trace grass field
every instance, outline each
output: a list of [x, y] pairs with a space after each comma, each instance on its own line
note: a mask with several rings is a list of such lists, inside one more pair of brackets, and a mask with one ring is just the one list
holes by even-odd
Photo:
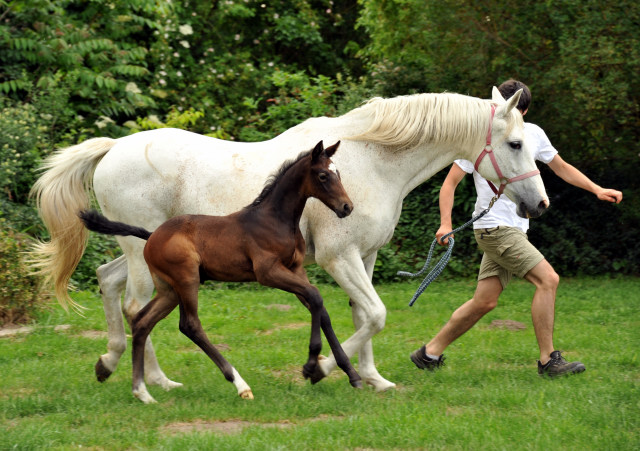
[[[34, 332], [0, 338], [0, 449], [207, 449], [212, 450], [473, 449], [621, 449], [640, 449], [640, 278], [562, 280], [557, 300], [555, 343], [568, 359], [580, 359], [588, 370], [579, 375], [553, 380], [536, 375], [537, 348], [530, 319], [531, 286], [519, 280], [511, 284], [503, 296], [498, 307], [447, 350], [447, 365], [435, 374], [417, 370], [407, 357], [441, 327], [454, 309], [471, 296], [475, 285], [473, 280], [439, 281], [430, 286], [413, 308], [406, 306], [418, 283], [377, 286], [388, 310], [386, 329], [373, 339], [377, 366], [382, 375], [398, 384], [396, 390], [382, 393], [351, 388], [344, 374], [335, 372], [315, 386], [303, 380], [299, 370], [306, 359], [309, 331], [309, 314], [293, 296], [267, 289], [209, 290], [201, 291], [200, 316], [211, 339], [251, 385], [256, 399], [252, 401], [241, 400], [211, 361], [177, 330], [177, 311], [157, 326], [152, 337], [163, 369], [169, 377], [185, 385], [168, 393], [152, 385], [149, 390], [159, 404], [144, 405], [130, 395], [131, 360], [128, 348], [117, 370], [107, 382], [97, 383], [92, 367], [106, 348], [106, 325], [99, 295], [87, 291], [73, 297], [88, 308], [85, 319], [56, 307], [39, 318]], [[353, 331], [347, 299], [340, 289], [327, 285], [320, 287], [338, 336], [343, 340]], [[495, 320], [513, 320], [527, 326], [521, 330], [496, 327]]]

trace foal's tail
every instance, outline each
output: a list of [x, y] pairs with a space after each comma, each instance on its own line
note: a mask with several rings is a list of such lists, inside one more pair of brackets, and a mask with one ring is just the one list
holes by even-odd
[[109, 235], [130, 236], [134, 236], [146, 240], [151, 236], [152, 233], [143, 228], [129, 225], [124, 223], [110, 220], [95, 210], [83, 210], [78, 213], [78, 215], [84, 224], [89, 230], [100, 233]]
[[36, 273], [44, 275], [44, 285], [52, 285], [54, 293], [62, 307], [67, 310], [69, 305], [76, 309], [80, 308], [70, 297], [67, 291], [70, 278], [75, 270], [85, 250], [89, 234], [77, 216], [78, 211], [89, 208], [90, 201], [88, 192], [91, 190], [93, 174], [98, 163], [115, 144], [116, 140], [108, 138], [95, 138], [56, 152], [46, 159], [42, 167], [44, 171], [31, 190], [31, 194], [36, 200], [37, 210], [50, 234], [50, 242], [37, 242], [30, 251], [29, 263]]

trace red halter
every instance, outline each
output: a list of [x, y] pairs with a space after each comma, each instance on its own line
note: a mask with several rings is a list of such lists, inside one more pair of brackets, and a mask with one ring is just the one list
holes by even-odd
[[537, 169], [521, 175], [513, 177], [509, 179], [504, 176], [501, 171], [496, 160], [491, 143], [493, 118], [495, 114], [496, 106], [495, 104], [491, 104], [491, 116], [486, 140], [486, 144], [483, 150], [475, 162], [474, 169], [478, 172], [478, 167], [485, 156], [489, 155], [491, 161], [500, 181], [500, 185], [498, 189], [488, 179], [487, 182], [496, 196], [500, 196], [503, 192], [507, 184], [534, 176], [541, 173]]

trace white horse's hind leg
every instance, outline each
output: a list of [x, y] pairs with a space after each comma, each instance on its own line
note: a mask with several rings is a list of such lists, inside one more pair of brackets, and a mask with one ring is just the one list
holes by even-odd
[[[317, 254], [316, 259], [344, 290], [350, 297], [352, 304], [356, 332], [341, 345], [350, 359], [356, 352], [360, 352], [359, 374], [364, 382], [372, 386], [378, 391], [384, 391], [396, 385], [380, 376], [373, 363], [373, 352], [370, 339], [384, 328], [386, 317], [386, 309], [372, 285], [371, 278], [363, 261], [355, 251], [349, 253], [336, 256], [326, 262]], [[326, 375], [337, 367], [335, 359], [332, 354], [330, 357], [319, 361], [319, 368]], [[375, 263], [375, 255], [370, 257]]]
[[108, 338], [107, 353], [101, 356], [95, 366], [95, 372], [98, 380], [103, 383], [115, 370], [122, 355], [126, 348], [126, 336], [121, 309], [121, 297], [126, 285], [127, 275], [127, 262], [124, 255], [100, 267], [96, 271], [106, 317]]
[[[122, 310], [130, 325], [133, 319], [141, 308], [143, 308], [150, 300], [153, 294], [154, 286], [147, 266], [142, 256], [142, 248], [136, 253], [124, 253], [130, 256], [128, 260], [128, 276], [125, 295]], [[157, 359], [150, 337], [148, 337], [145, 343], [144, 360], [145, 376], [146, 382], [152, 385], [158, 385], [167, 390], [182, 386], [182, 384], [171, 380], [164, 374], [159, 365]]]

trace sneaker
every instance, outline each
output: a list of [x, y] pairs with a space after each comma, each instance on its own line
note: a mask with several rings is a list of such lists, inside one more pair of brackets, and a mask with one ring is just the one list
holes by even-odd
[[538, 360], [538, 375], [546, 375], [553, 377], [569, 374], [576, 374], [585, 371], [585, 367], [583, 363], [579, 362], [567, 362], [561, 355], [560, 351], [553, 351], [550, 355], [550, 359], [544, 366]]
[[440, 356], [436, 356], [427, 354], [426, 349], [426, 345], [423, 345], [422, 347], [412, 353], [410, 357], [413, 363], [420, 369], [426, 369], [432, 371], [444, 365], [445, 356], [442, 353]]

